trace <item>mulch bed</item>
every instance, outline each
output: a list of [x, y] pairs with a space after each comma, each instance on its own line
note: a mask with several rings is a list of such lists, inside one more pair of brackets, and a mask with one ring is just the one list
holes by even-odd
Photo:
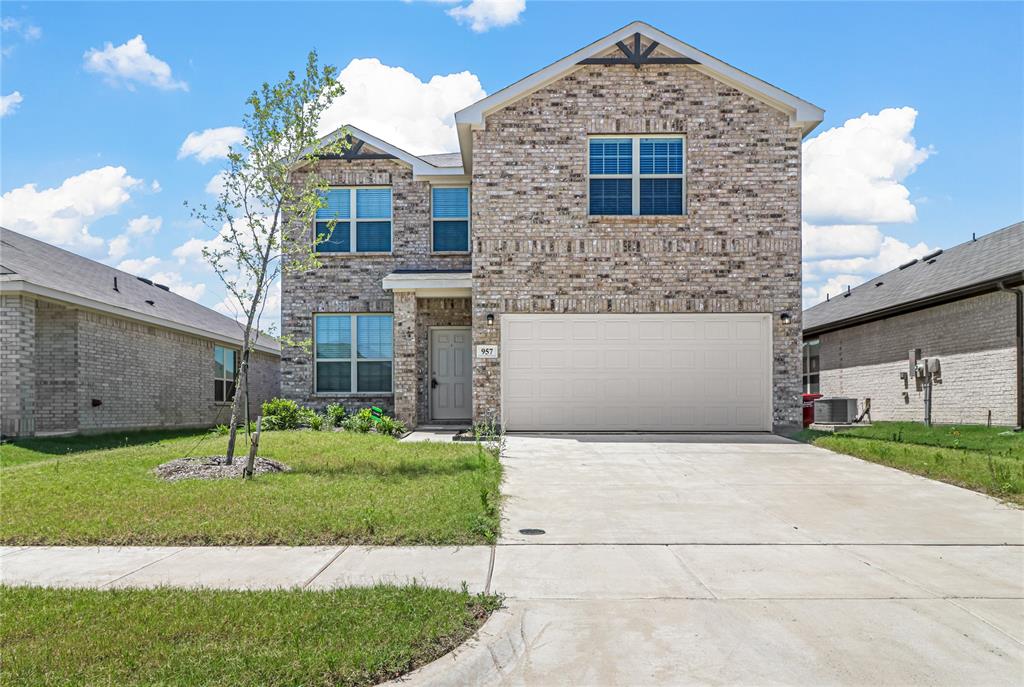
[[[226, 464], [226, 456], [210, 456], [183, 458], [176, 459], [160, 465], [154, 469], [154, 473], [161, 479], [168, 481], [177, 481], [191, 479], [211, 480], [241, 478], [247, 459], [247, 455], [235, 456], [232, 464]], [[292, 471], [290, 467], [277, 461], [257, 456], [254, 462], [254, 475]]]

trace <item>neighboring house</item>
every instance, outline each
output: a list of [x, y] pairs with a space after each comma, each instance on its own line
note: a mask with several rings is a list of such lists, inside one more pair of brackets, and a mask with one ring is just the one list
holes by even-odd
[[1022, 395], [1022, 287], [1024, 283], [1024, 223], [1018, 223], [946, 250], [933, 252], [816, 305], [804, 311], [805, 392], [858, 399], [861, 412], [869, 398], [871, 420], [924, 420], [926, 378], [918, 378], [910, 358], [938, 360], [932, 386], [932, 421], [939, 423], [986, 423], [1021, 426], [1024, 421], [1024, 399]]
[[[150, 428], [208, 426], [228, 422], [241, 346], [241, 327], [234, 320], [170, 291], [165, 287], [6, 229], [0, 229], [0, 366], [3, 436], [21, 436]], [[273, 338], [261, 335], [251, 360], [250, 388], [251, 412], [256, 412], [261, 402], [279, 393], [279, 346]]]
[[315, 162], [332, 187], [315, 226], [290, 226], [303, 241], [337, 221], [328, 241], [319, 245], [321, 268], [285, 275], [282, 287], [283, 332], [296, 341], [313, 340], [313, 348], [286, 347], [282, 358], [282, 394], [310, 405], [385, 406], [410, 425], [442, 421], [497, 420], [509, 430], [763, 430], [800, 423], [801, 141], [824, 117], [821, 109], [637, 21], [454, 114], [461, 148], [457, 153], [415, 156], [356, 128], [346, 127], [354, 145], [345, 155]]

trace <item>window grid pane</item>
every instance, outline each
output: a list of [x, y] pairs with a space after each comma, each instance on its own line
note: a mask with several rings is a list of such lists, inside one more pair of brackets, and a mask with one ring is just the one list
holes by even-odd
[[392, 392], [392, 363], [388, 361], [361, 362], [357, 363], [357, 384], [359, 392]]
[[432, 205], [434, 218], [467, 218], [469, 214], [469, 188], [432, 188]]
[[632, 139], [590, 139], [589, 174], [632, 174]]
[[682, 215], [682, 180], [677, 178], [655, 178], [645, 179], [641, 178], [640, 183], [640, 215]]
[[356, 252], [391, 252], [391, 222], [372, 221], [374, 222], [356, 222]]
[[373, 189], [365, 189], [361, 188], [356, 190], [357, 200], [357, 218], [382, 219], [391, 217], [391, 188]]
[[448, 220], [446, 221], [434, 221], [433, 226], [433, 250], [438, 251], [465, 252], [469, 251], [468, 230], [468, 221], [464, 220], [456, 221]]
[[374, 315], [357, 316], [357, 358], [369, 358], [374, 359], [385, 358], [389, 359], [393, 357], [392, 342], [392, 316]]
[[316, 392], [351, 392], [351, 362], [316, 362]]
[[640, 138], [640, 174], [683, 174], [683, 152], [682, 139], [658, 138]]
[[[331, 229], [329, 222], [317, 222], [317, 230], [318, 242], [316, 246], [316, 252], [350, 252], [350, 222], [337, 222]], [[326, 238], [321, 240], [321, 236]]]
[[590, 215], [632, 215], [632, 179], [602, 179], [590, 179]]
[[325, 206], [318, 209], [315, 217], [319, 220], [326, 220], [350, 217], [350, 189], [346, 188], [335, 188], [321, 194]]
[[325, 315], [316, 317], [316, 347], [315, 354], [318, 359], [346, 359], [351, 358], [351, 317], [346, 315]]

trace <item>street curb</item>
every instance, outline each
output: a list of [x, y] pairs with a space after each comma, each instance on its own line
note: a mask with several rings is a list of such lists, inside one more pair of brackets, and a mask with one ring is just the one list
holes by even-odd
[[382, 684], [377, 687], [455, 687], [492, 685], [498, 682], [508, 669], [516, 663], [525, 653], [526, 645], [523, 628], [523, 609], [505, 607], [496, 611], [471, 638], [451, 652], [408, 674]]

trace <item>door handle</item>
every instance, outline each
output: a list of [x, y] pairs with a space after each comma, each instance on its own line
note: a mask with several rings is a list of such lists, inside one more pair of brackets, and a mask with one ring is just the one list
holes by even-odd
[[433, 378], [431, 380], [431, 388], [437, 388], [438, 384], [437, 380]]

